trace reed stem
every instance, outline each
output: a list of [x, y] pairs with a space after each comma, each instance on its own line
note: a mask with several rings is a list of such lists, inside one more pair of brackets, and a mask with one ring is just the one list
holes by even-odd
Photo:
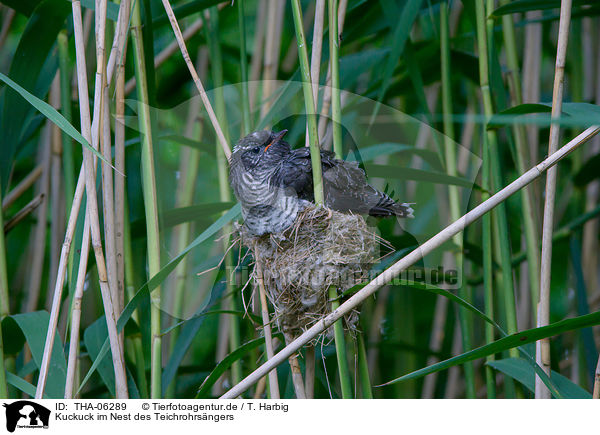
[[316, 119], [315, 101], [314, 101], [311, 81], [310, 70], [303, 27], [302, 12], [299, 0], [291, 0], [296, 35], [298, 46], [298, 50], [303, 86], [303, 91], [305, 102], [309, 138], [314, 191], [314, 200], [317, 205], [322, 205], [324, 200], [321, 167], [321, 161]]
[[[442, 86], [442, 102], [444, 137], [444, 147], [446, 170], [448, 174], [454, 176], [458, 176], [454, 126], [453, 120], [451, 78], [450, 63], [450, 39], [448, 15], [448, 3], [443, 1], [440, 5], [440, 39]], [[473, 324], [472, 316], [464, 307], [458, 310], [463, 350], [467, 351], [471, 349]], [[460, 217], [460, 198], [458, 188], [454, 186], [448, 185], [450, 218], [453, 222]], [[475, 376], [473, 362], [464, 365], [466, 393], [466, 398], [475, 398], [476, 394], [475, 387]], [[455, 265], [460, 274], [464, 273], [463, 260], [463, 240], [461, 234], [457, 234], [452, 240], [458, 249], [455, 255]], [[466, 300], [470, 300], [464, 280], [461, 279], [461, 284], [458, 291], [461, 297]]]
[[252, 118], [250, 109], [250, 105], [248, 85], [248, 62], [246, 50], [246, 32], [244, 8], [244, 0], [240, 0], [237, 2], [238, 10], [238, 24], [240, 35], [240, 63], [241, 85], [242, 115], [242, 128], [243, 130], [239, 137], [243, 137], [252, 131]]
[[[139, 128], [142, 136], [142, 155], [141, 160], [143, 193], [146, 222], [149, 277], [151, 278], [160, 271], [160, 245], [158, 221], [158, 204], [155, 180], [154, 159], [152, 129], [149, 106], [149, 100], [147, 84], [147, 73], [142, 35], [142, 27], [139, 1], [135, 1], [134, 5], [131, 29], [137, 87]], [[160, 398], [162, 394], [161, 378], [162, 374], [162, 344], [161, 321], [161, 289], [158, 285], [151, 293], [151, 371], [150, 394], [151, 398]]]
[[331, 86], [332, 116], [333, 148], [337, 159], [343, 159], [341, 121], [341, 111], [339, 65], [339, 53], [338, 18], [337, 16], [338, 4], [337, 0], [328, 0], [329, 12], [329, 37], [330, 57], [331, 79]]
[[[340, 319], [333, 324], [336, 350], [336, 354], [338, 365], [338, 371], [340, 379], [342, 398], [347, 399], [353, 398], [352, 391], [352, 382], [348, 368], [347, 355], [344, 338], [343, 319]], [[332, 286], [329, 289], [329, 298], [331, 301], [331, 309], [333, 313], [340, 305], [336, 287]]]
[[[507, 321], [506, 328], [509, 334], [517, 332], [516, 309], [514, 294], [512, 271], [510, 259], [510, 240], [506, 215], [506, 209], [504, 204], [499, 204], [493, 215], [497, 225], [499, 243], [500, 261], [502, 269], [502, 291]], [[488, 41], [489, 35], [486, 26], [486, 12], [484, 2], [476, 2], [477, 32], [477, 42], [479, 62], [480, 85], [485, 116], [489, 119], [494, 113], [493, 105], [489, 81], [489, 62]], [[487, 130], [486, 137], [491, 167], [491, 174], [490, 181], [494, 189], [498, 189], [502, 184], [502, 176], [500, 168], [500, 156], [497, 136], [494, 131]], [[518, 350], [514, 349], [510, 351], [512, 357], [518, 357]]]
[[[540, 276], [540, 289], [536, 327], [541, 327], [549, 324], [550, 316], [550, 291], [552, 252], [552, 240], [554, 221], [554, 213], [557, 173], [556, 168], [552, 168], [547, 172], [542, 233], [541, 267]], [[551, 115], [553, 120], [561, 116], [564, 85], [564, 73], [570, 23], [572, 0], [562, 0], [561, 3], [556, 61], [555, 68], [552, 109]], [[550, 339], [544, 339], [536, 342], [536, 361], [550, 377], [551, 372], [550, 363]], [[557, 151], [559, 142], [560, 127], [557, 122], [550, 125], [550, 133], [548, 151], [549, 155]], [[552, 394], [540, 378], [536, 374], [535, 387], [535, 398], [550, 398]]]

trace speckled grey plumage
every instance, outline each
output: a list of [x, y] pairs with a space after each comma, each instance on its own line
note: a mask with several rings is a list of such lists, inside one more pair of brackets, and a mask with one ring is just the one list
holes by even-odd
[[[289, 144], [281, 139], [285, 132], [258, 131], [248, 135], [236, 143], [230, 161], [230, 183], [238, 200], [241, 204], [245, 224], [253, 234], [279, 233], [292, 225], [299, 211], [314, 200], [311, 162], [309, 149], [305, 147], [291, 150]], [[413, 210], [409, 204], [396, 202], [386, 194], [379, 191], [368, 184], [364, 172], [358, 167], [358, 163], [335, 159], [334, 154], [328, 151], [321, 151], [325, 206], [338, 211], [383, 216], [413, 217]]]

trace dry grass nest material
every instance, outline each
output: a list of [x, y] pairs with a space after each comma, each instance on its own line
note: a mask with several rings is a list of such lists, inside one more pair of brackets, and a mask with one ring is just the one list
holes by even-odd
[[[275, 310], [274, 319], [280, 330], [286, 335], [297, 336], [332, 311], [328, 290], [331, 286], [335, 286], [339, 294], [359, 283], [365, 281], [374, 262], [379, 259], [379, 245], [390, 246], [369, 228], [362, 216], [342, 213], [327, 208], [310, 206], [300, 213], [292, 227], [279, 234], [272, 234], [259, 237], [250, 235], [243, 225], [241, 229], [243, 243], [253, 251], [256, 264], [253, 273], [253, 279], [257, 280], [257, 271], [262, 270], [263, 280], [267, 295]], [[345, 328], [351, 331], [355, 331], [358, 318], [358, 310], [345, 316]], [[326, 336], [330, 338], [333, 331], [327, 331]]]

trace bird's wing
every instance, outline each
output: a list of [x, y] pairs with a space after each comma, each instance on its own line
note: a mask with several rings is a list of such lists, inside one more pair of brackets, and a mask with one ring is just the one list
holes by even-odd
[[[311, 201], [314, 201], [312, 170], [310, 151], [308, 147], [303, 147], [294, 150], [282, 161], [275, 175], [274, 180], [279, 187], [286, 188], [292, 188], [297, 194], [299, 198]], [[323, 172], [334, 165], [334, 153], [327, 151], [321, 151], [321, 156]]]
[[[321, 151], [321, 157], [325, 203], [328, 207], [343, 212], [352, 212], [377, 216], [387, 216], [396, 215], [400, 217], [412, 217], [412, 210], [409, 204], [398, 204], [386, 194], [377, 190], [368, 184], [364, 171], [358, 167], [358, 162], [348, 162], [336, 159], [334, 153], [329, 151]], [[314, 201], [312, 171], [309, 147], [303, 147], [294, 150], [282, 162], [279, 167], [274, 179], [278, 186], [285, 188], [293, 188], [299, 198]]]
[[386, 194], [377, 190], [368, 184], [364, 171], [358, 167], [358, 162], [349, 162], [336, 160], [336, 164], [323, 172], [326, 203], [329, 207], [341, 211], [348, 211], [382, 217], [396, 215], [400, 217], [410, 217], [413, 211], [408, 204], [399, 204]]

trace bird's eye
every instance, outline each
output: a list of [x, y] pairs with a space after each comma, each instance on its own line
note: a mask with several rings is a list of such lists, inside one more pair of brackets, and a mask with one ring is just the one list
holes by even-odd
[[258, 146], [256, 146], [252, 148], [251, 151], [254, 154], [258, 154], [260, 150], [260, 147]]

